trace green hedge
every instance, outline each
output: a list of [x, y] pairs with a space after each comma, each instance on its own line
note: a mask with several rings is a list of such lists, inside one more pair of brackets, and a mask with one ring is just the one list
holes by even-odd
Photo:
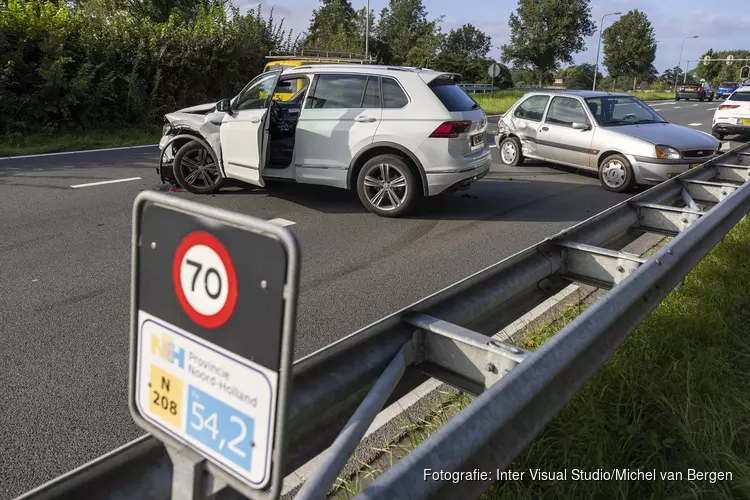
[[235, 95], [249, 80], [263, 69], [265, 56], [272, 50], [281, 48], [285, 42], [283, 29], [270, 18], [265, 20], [260, 12], [251, 10], [243, 15], [232, 7], [228, 14], [221, 8], [202, 9], [194, 22], [187, 22], [174, 13], [167, 22], [159, 23], [122, 13], [107, 17], [97, 17], [83, 10], [40, 0], [9, 0], [6, 7], [0, 7], [0, 132], [5, 134], [56, 131], [86, 128], [99, 128], [104, 125], [133, 126], [159, 124], [163, 114], [179, 108]]

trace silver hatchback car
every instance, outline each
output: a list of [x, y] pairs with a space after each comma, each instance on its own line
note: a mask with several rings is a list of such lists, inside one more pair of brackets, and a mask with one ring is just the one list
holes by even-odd
[[711, 159], [719, 153], [721, 143], [709, 134], [668, 122], [651, 108], [635, 97], [626, 94], [586, 91], [545, 91], [526, 94], [498, 121], [498, 134], [495, 139], [503, 163], [512, 166], [520, 165], [526, 157], [597, 172], [604, 188], [617, 192], [625, 192], [636, 184], [657, 184]]

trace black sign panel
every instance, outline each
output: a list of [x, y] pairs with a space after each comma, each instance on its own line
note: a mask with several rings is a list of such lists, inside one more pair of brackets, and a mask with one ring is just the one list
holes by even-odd
[[[258, 364], [275, 371], [279, 370], [283, 319], [284, 289], [287, 265], [287, 255], [281, 243], [274, 239], [204, 218], [172, 210], [153, 204], [146, 204], [142, 210], [138, 248], [138, 304], [140, 309]], [[223, 324], [212, 327], [205, 327], [189, 315], [201, 316], [184, 296], [191, 291], [203, 293], [196, 300], [215, 297], [225, 288], [229, 289], [227, 302], [236, 300]], [[207, 247], [219, 255], [223, 253], [210, 245], [217, 240], [225, 249], [227, 255], [222, 255], [226, 269], [233, 265], [234, 273], [221, 273], [198, 259], [185, 259], [185, 254], [197, 246]], [[188, 260], [187, 288], [182, 293], [180, 280], [174, 277], [181, 272], [176, 261]]]

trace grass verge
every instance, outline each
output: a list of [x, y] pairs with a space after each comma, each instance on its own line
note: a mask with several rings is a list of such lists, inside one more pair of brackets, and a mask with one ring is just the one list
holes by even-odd
[[[651, 314], [608, 361], [543, 430], [510, 467], [524, 473], [523, 480], [495, 485], [482, 496], [482, 500], [599, 498], [604, 499], [648, 498], [665, 499], [700, 498], [723, 499], [750, 498], [750, 291], [750, 219], [739, 223], [725, 238]], [[404, 429], [400, 440], [382, 451], [380, 462], [363, 466], [355, 478], [339, 478], [333, 498], [349, 499], [473, 400], [463, 393], [446, 393], [443, 404], [425, 419]], [[578, 304], [565, 308], [556, 321], [527, 333], [519, 343], [528, 351], [539, 347], [584, 310], [586, 305]], [[572, 469], [587, 471], [625, 469], [656, 472], [656, 480], [615, 481], [572, 481]], [[529, 471], [536, 469], [549, 472], [568, 471], [568, 481], [531, 480]], [[690, 481], [689, 469], [703, 473], [732, 473], [732, 480], [715, 480], [708, 476]], [[662, 479], [661, 474], [675, 473], [674, 479]]]
[[[527, 93], [527, 91], [511, 90], [487, 94], [477, 94], [472, 96], [488, 115], [492, 115], [505, 113], [517, 100]], [[670, 99], [674, 99], [674, 94], [667, 92], [627, 92], [643, 101], [649, 101]]]
[[0, 137], [0, 157], [16, 156], [103, 148], [145, 145], [158, 143], [160, 135], [160, 128], [96, 130], [73, 132], [58, 134], [12, 134]]
[[471, 400], [470, 396], [460, 392], [450, 390], [440, 394], [441, 398], [441, 403], [423, 419], [411, 423], [403, 427], [398, 437], [384, 449], [374, 449], [381, 455], [373, 464], [361, 463], [359, 471], [354, 477], [347, 477], [339, 476], [328, 498], [338, 500], [348, 500], [352, 499], [386, 470], [429, 437], [429, 435], [441, 427], [464, 408]]
[[[619, 498], [708, 498], [725, 499], [750, 498], [750, 313], [750, 263], [746, 260], [750, 247], [750, 221], [743, 221], [691, 272], [682, 286], [672, 292], [610, 359], [556, 416], [513, 464], [512, 470], [526, 471], [523, 480], [497, 485], [484, 494], [482, 500], [520, 499]], [[572, 469], [588, 471], [622, 469], [656, 470], [656, 480], [616, 481], [572, 481]], [[571, 307], [558, 322], [526, 337], [523, 346], [529, 350], [538, 347], [581, 311]], [[553, 472], [568, 470], [568, 481], [533, 481], [528, 471], [535, 469]], [[730, 472], [732, 479], [712, 482], [711, 478], [690, 481], [689, 469], [707, 473]], [[681, 473], [672, 480], [662, 480], [661, 473]]]

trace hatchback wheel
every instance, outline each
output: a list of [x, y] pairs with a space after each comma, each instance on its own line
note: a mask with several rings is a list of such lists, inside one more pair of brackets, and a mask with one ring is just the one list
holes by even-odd
[[630, 189], [634, 184], [634, 174], [631, 166], [626, 158], [620, 155], [615, 154], [604, 159], [599, 170], [599, 174], [600, 180], [605, 189], [615, 192], [624, 192]]
[[214, 193], [222, 187], [223, 180], [213, 156], [199, 141], [190, 141], [181, 147], [176, 154], [173, 167], [175, 178], [182, 188], [194, 194], [207, 194]]
[[367, 161], [359, 173], [357, 180], [357, 190], [361, 203], [370, 211], [378, 215], [386, 217], [397, 217], [405, 214], [411, 209], [419, 195], [419, 183], [413, 170], [399, 157], [395, 155], [379, 155]]
[[501, 160], [505, 165], [513, 166], [517, 166], [522, 164], [524, 160], [523, 154], [522, 153], [520, 141], [515, 137], [506, 137], [501, 143], [499, 149]]

